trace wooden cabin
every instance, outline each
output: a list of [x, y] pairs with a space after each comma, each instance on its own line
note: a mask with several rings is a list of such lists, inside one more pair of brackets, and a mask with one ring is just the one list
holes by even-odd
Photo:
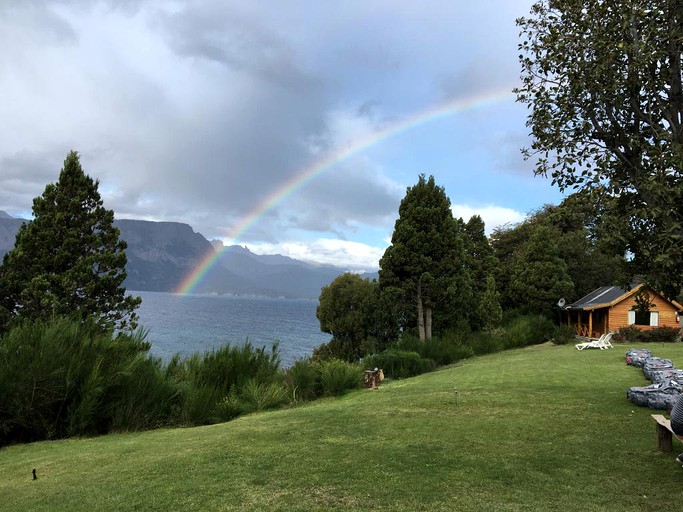
[[675, 301], [667, 299], [662, 295], [644, 284], [638, 284], [629, 290], [618, 286], [610, 286], [598, 288], [575, 302], [564, 307], [562, 313], [562, 323], [575, 327], [578, 335], [592, 338], [596, 338], [607, 332], [615, 331], [619, 328], [632, 325], [643, 330], [648, 330], [658, 327], [680, 327], [680, 317], [683, 312], [683, 306]]

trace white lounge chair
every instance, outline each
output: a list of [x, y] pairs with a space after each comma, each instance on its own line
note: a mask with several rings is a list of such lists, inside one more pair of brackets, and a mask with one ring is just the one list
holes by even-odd
[[586, 348], [597, 348], [601, 350], [612, 348], [611, 339], [614, 333], [610, 332], [604, 334], [598, 339], [585, 342], [574, 345], [578, 350], [582, 350]]
[[613, 337], [614, 333], [615, 332], [610, 332], [606, 334], [605, 334], [603, 339], [602, 337], [601, 347], [599, 348], [604, 349], [613, 348], [613, 346], [611, 343], [611, 338]]

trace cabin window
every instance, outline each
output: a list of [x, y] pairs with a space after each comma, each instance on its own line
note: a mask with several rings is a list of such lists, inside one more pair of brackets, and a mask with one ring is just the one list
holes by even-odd
[[658, 312], [646, 311], [645, 312], [639, 311], [628, 311], [628, 324], [631, 325], [654, 326], [658, 326], [659, 315]]

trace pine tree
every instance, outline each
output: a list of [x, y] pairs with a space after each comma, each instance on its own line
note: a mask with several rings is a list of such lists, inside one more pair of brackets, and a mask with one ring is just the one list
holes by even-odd
[[470, 308], [465, 305], [470, 294], [470, 279], [468, 270], [465, 265], [464, 241], [462, 232], [452, 214], [450, 202], [443, 188], [436, 185], [432, 175], [427, 181], [424, 175], [420, 175], [418, 183], [409, 188], [399, 207], [399, 218], [396, 222], [390, 247], [386, 250], [380, 262], [380, 289], [385, 293], [391, 293], [399, 301], [397, 305], [404, 329], [416, 328], [421, 340], [432, 338], [432, 332], [439, 332], [456, 322], [459, 316], [466, 318]]
[[574, 285], [567, 271], [566, 263], [560, 256], [551, 228], [542, 226], [535, 230], [516, 257], [512, 265], [511, 290], [516, 296], [517, 302], [535, 311], [550, 314], [558, 300], [572, 294]]
[[[495, 281], [493, 275], [496, 270], [497, 261], [492, 248], [485, 234], [485, 225], [480, 216], [474, 215], [464, 226], [464, 231], [466, 235], [466, 251], [468, 259], [467, 264], [470, 269], [472, 277], [472, 289], [473, 301], [478, 307], [474, 308], [470, 318], [470, 324], [473, 329], [479, 329], [490, 323], [488, 307], [492, 307], [496, 310], [500, 310], [500, 304], [496, 305], [492, 302], [497, 297]], [[486, 305], [483, 304], [485, 294], [488, 294], [486, 298]]]
[[45, 319], [55, 316], [76, 316], [82, 319], [92, 315], [103, 328], [135, 328], [137, 318], [134, 312], [142, 300], [138, 297], [127, 296], [122, 285], [126, 277], [126, 242], [119, 239], [119, 230], [113, 224], [114, 216], [113, 211], [105, 209], [98, 191], [99, 183], [83, 173], [77, 152], [71, 151], [66, 158], [57, 183], [47, 185], [43, 194], [33, 200], [33, 219], [22, 226], [17, 234], [14, 248], [5, 255], [0, 271], [0, 330], [23, 319]]

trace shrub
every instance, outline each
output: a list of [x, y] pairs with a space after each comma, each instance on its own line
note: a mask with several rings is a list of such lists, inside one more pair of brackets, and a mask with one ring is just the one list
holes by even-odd
[[144, 341], [144, 332], [114, 335], [112, 331], [103, 331], [92, 318], [84, 321], [57, 318], [49, 321], [27, 321], [6, 332], [0, 342], [0, 444], [16, 441], [28, 441], [107, 432], [116, 424], [127, 423], [115, 412], [125, 407], [129, 418], [137, 417], [143, 426], [159, 421], [160, 410], [167, 406], [174, 393], [172, 389], [156, 389], [164, 399], [164, 404], [153, 404], [143, 397], [144, 389], [136, 388], [137, 394], [134, 398], [127, 393], [135, 384], [145, 382], [145, 373], [153, 370], [153, 363], [146, 361], [149, 344]]
[[173, 413], [179, 401], [180, 391], [177, 382], [167, 377], [161, 359], [149, 357], [141, 360], [124, 385], [117, 389], [115, 398], [110, 396], [109, 407], [112, 420], [112, 429], [118, 431], [124, 431], [148, 429], [170, 424]]
[[503, 340], [505, 333], [504, 329], [501, 328], [490, 331], [483, 331], [475, 333], [470, 340], [470, 347], [475, 355], [481, 355], [498, 352], [503, 349]]
[[423, 348], [419, 353], [423, 358], [432, 360], [438, 365], [447, 365], [467, 358], [473, 356], [473, 350], [469, 345], [462, 341], [459, 335], [450, 337], [447, 333], [444, 337], [437, 337], [424, 341]]
[[412, 335], [403, 335], [396, 345], [398, 350], [406, 352], [415, 352], [425, 359], [431, 359], [438, 365], [447, 365], [472, 356], [473, 354], [468, 342], [469, 335], [469, 329], [459, 328], [461, 329], [452, 329], [448, 331], [441, 336], [422, 341], [418, 338]]
[[237, 394], [236, 390], [233, 389], [230, 393], [219, 401], [215, 408], [215, 414], [218, 421], [228, 421], [236, 417], [245, 412], [244, 404]]
[[613, 335], [613, 339], [620, 342], [638, 342], [640, 336], [641, 330], [634, 326], [626, 326], [618, 329], [615, 335]]
[[339, 360], [330, 360], [318, 363], [320, 375], [320, 381], [322, 389], [322, 394], [328, 396], [342, 395], [345, 391], [361, 387], [363, 382], [363, 370], [358, 364], [350, 363]]
[[642, 330], [634, 326], [627, 326], [619, 329], [614, 337], [619, 341], [624, 342], [626, 341], [634, 343], [647, 342], [663, 342], [667, 343], [676, 342], [681, 339], [681, 329], [676, 327], [657, 327], [653, 329], [646, 330]]
[[566, 325], [561, 325], [556, 328], [553, 337], [553, 343], [557, 345], [564, 345], [572, 343], [575, 339], [576, 335], [576, 331], [574, 327]]
[[320, 395], [321, 391], [321, 385], [319, 377], [318, 365], [309, 358], [297, 360], [287, 371], [285, 380], [293, 401], [304, 400], [310, 400]]
[[503, 340], [503, 344], [506, 349], [526, 346], [541, 343], [552, 338], [555, 328], [553, 322], [543, 315], [534, 314], [516, 317], [505, 329], [505, 334]]
[[676, 342], [681, 340], [681, 329], [676, 327], [658, 327], [648, 331], [642, 331], [645, 337], [644, 341], [671, 343]]
[[250, 379], [259, 384], [269, 384], [275, 382], [279, 376], [280, 361], [277, 343], [268, 352], [265, 347], [255, 348], [247, 342], [239, 347], [228, 344], [206, 352], [202, 355], [196, 353], [184, 359], [174, 356], [169, 363], [167, 373], [171, 377], [179, 382], [180, 395], [180, 405], [177, 410], [177, 415], [174, 420], [182, 424], [207, 424], [226, 418], [225, 410], [218, 411], [218, 407], [233, 390], [240, 390]]
[[241, 402], [243, 412], [251, 412], [260, 411], [277, 408], [286, 403], [287, 399], [287, 392], [281, 383], [259, 383], [252, 379], [245, 384], [240, 390], [238, 395]]
[[416, 352], [410, 352], [394, 349], [389, 349], [387, 351], [367, 357], [362, 361], [366, 368], [381, 368], [387, 377], [396, 378], [405, 378], [421, 374], [432, 370], [436, 368], [436, 363], [432, 360], [423, 358]]

